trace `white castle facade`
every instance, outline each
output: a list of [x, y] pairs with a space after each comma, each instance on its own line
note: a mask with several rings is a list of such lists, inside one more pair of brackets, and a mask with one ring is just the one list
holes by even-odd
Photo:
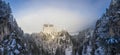
[[53, 35], [57, 35], [58, 33], [57, 28], [56, 30], [56, 26], [55, 28], [53, 24], [44, 24], [43, 27], [43, 31], [42, 32], [46, 34]]

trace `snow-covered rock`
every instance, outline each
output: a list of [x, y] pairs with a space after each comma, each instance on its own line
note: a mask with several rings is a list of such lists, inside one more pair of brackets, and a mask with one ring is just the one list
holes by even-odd
[[[119, 52], [120, 47], [119, 49], [120, 43], [120, 39], [119, 41], [120, 37], [120, 12], [119, 14], [120, 8], [120, 0], [112, 0], [110, 5], [108, 9], [106, 9], [106, 13], [104, 14], [103, 15], [97, 22], [95, 28], [93, 35], [90, 39], [92, 39], [88, 41], [92, 43], [92, 45], [86, 44], [88, 45], [84, 45], [84, 47], [87, 46], [91, 46], [92, 49], [91, 54], [92, 55], [119, 55], [120, 51]], [[86, 47], [86, 50], [90, 48], [88, 48]], [[85, 48], [83, 48], [83, 52], [85, 49]], [[89, 52], [88, 50], [87, 52]]]

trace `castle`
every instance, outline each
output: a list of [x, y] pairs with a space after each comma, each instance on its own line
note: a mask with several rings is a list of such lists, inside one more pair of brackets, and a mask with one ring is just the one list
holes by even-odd
[[[52, 36], [54, 36], [58, 35], [59, 32], [57, 30], [54, 26], [53, 24], [44, 24], [43, 27], [43, 31], [41, 31], [45, 34]], [[54, 38], [55, 37], [53, 37], [53, 38]]]
[[56, 30], [54, 26], [55, 25], [49, 24], [44, 24], [43, 27], [43, 33], [52, 34], [54, 32], [56, 32]]

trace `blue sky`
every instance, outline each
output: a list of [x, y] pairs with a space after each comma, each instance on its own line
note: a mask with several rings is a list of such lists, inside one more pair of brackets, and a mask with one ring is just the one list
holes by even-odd
[[61, 28], [62, 29], [69, 30], [69, 32], [76, 32], [84, 29], [92, 25], [95, 25], [96, 20], [100, 18], [101, 17], [103, 13], [105, 13], [106, 8], [109, 6], [110, 2], [110, 0], [6, 0], [6, 2], [9, 2], [11, 6], [13, 14], [17, 21], [19, 25], [25, 32], [29, 33], [36, 32], [40, 32], [42, 29], [42, 25], [46, 23], [50, 23], [56, 25], [56, 26]]

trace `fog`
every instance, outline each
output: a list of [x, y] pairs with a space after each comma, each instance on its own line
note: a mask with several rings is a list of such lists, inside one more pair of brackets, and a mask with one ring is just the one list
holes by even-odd
[[[19, 7], [15, 6], [16, 7], [12, 7], [15, 5], [11, 4], [14, 16], [15, 17], [17, 21], [19, 26], [27, 33], [38, 32], [42, 31], [43, 25], [44, 24], [52, 24], [56, 26], [54, 27], [58, 27], [56, 28], [67, 30], [69, 32], [74, 32], [72, 33], [78, 32], [84, 29], [95, 25], [96, 20], [100, 18], [100, 17], [103, 13], [109, 4], [110, 0], [103, 1], [99, 0], [95, 1], [89, 0], [88, 1], [84, 0], [74, 0], [76, 1], [70, 0], [71, 1], [65, 0], [66, 1], [60, 0], [62, 1], [56, 0], [58, 1], [54, 0], [50, 1], [46, 0], [42, 1], [44, 0], [29, 0], [29, 2], [24, 2], [23, 5], [21, 0], [21, 5], [19, 2]], [[12, 3], [11, 0], [10, 2]]]

